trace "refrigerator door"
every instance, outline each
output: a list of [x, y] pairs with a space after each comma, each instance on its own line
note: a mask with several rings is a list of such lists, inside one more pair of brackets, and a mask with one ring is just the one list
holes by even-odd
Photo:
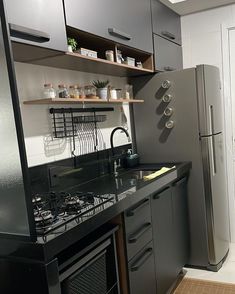
[[203, 169], [205, 189], [206, 211], [206, 215], [208, 236], [209, 264], [214, 265], [218, 264], [225, 256], [229, 248], [229, 231], [228, 208], [228, 204], [226, 187], [225, 168], [225, 164], [223, 156], [223, 134], [219, 134], [205, 138], [201, 138], [203, 163]]
[[199, 116], [199, 130], [201, 136], [207, 136], [218, 133], [222, 132], [223, 127], [222, 126], [222, 102], [220, 76], [218, 67], [207, 65], [200, 65], [196, 67], [197, 81], [198, 98]]

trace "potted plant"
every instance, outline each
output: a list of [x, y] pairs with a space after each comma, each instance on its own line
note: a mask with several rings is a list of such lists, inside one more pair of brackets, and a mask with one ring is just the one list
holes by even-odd
[[96, 89], [97, 90], [97, 94], [99, 97], [99, 98], [103, 99], [107, 99], [108, 97], [108, 87], [107, 87], [109, 83], [109, 81], [108, 80], [104, 81], [96, 80], [97, 81], [93, 81], [93, 85]]
[[72, 52], [76, 50], [77, 48], [78, 43], [77, 42], [74, 38], [69, 38], [67, 39], [68, 47], [68, 52]]

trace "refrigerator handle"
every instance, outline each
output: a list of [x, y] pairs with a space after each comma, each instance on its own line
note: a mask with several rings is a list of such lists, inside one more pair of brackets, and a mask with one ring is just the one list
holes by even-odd
[[213, 177], [216, 173], [216, 163], [215, 148], [214, 127], [214, 116], [213, 105], [209, 105], [209, 131], [210, 135], [212, 135], [209, 141], [210, 154], [211, 160], [212, 171]]
[[214, 114], [213, 105], [209, 105], [209, 112], [210, 126], [210, 133], [208, 133], [213, 135], [215, 133], [214, 122]]

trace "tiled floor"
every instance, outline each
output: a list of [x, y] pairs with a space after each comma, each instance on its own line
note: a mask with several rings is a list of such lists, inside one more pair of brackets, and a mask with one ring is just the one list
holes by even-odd
[[227, 258], [221, 269], [217, 272], [213, 272], [202, 270], [187, 268], [185, 268], [186, 272], [187, 270], [186, 277], [190, 278], [194, 278], [198, 279], [215, 281], [227, 283], [234, 283], [235, 285], [235, 244], [233, 243], [234, 244], [230, 244], [230, 250]]

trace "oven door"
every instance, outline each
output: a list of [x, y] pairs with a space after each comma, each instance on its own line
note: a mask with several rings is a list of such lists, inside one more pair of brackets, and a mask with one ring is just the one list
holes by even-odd
[[118, 281], [116, 273], [116, 270], [111, 270], [116, 268], [115, 257], [113, 253], [112, 239], [108, 239], [85, 255], [68, 266], [64, 272], [60, 274], [60, 280], [61, 284], [62, 294], [92, 294], [96, 293], [103, 294], [118, 294], [119, 292]]

